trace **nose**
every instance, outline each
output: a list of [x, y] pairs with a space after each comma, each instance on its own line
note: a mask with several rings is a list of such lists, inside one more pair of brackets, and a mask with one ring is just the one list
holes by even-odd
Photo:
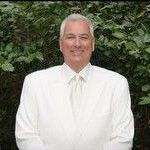
[[76, 37], [75, 41], [75, 45], [76, 47], [80, 47], [81, 46], [81, 42], [79, 37]]

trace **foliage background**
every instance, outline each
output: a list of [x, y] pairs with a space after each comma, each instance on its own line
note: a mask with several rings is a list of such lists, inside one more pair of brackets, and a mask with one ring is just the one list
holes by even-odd
[[62, 55], [59, 50], [58, 42], [59, 28], [62, 20], [71, 13], [80, 13], [90, 18], [94, 23], [96, 42], [96, 49], [91, 60], [92, 64], [112, 70], [113, 70], [125, 76], [129, 82], [132, 101], [132, 108], [135, 120], [135, 133], [133, 150], [148, 150], [150, 146], [150, 106], [149, 108], [150, 100], [150, 2], [100, 2], [97, 1], [93, 2], [88, 1], [82, 2], [72, 1], [66, 2], [58, 1], [54, 2], [50, 1], [46, 2], [13, 2], [4, 1], [0, 3], [0, 81], [0, 150], [17, 150], [14, 133], [15, 125], [15, 117], [19, 102], [22, 85], [25, 75], [37, 70], [57, 65], [62, 64], [63, 60]]

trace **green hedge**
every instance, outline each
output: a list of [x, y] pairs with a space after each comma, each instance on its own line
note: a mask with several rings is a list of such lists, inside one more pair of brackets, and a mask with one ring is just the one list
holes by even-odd
[[126, 77], [129, 82], [132, 101], [132, 109], [134, 113], [135, 123], [135, 129], [134, 146], [133, 150], [139, 150], [149, 148], [150, 144], [150, 130], [149, 126], [150, 118], [150, 110], [149, 106], [150, 102], [150, 14], [150, 2], [97, 2], [99, 1], [91, 2], [71, 2], [73, 1], [65, 2], [60, 1], [54, 2], [50, 1], [46, 2], [9, 2], [5, 1], [0, 3], [0, 81], [0, 138], [0, 149], [16, 149], [14, 133], [15, 123], [15, 117], [18, 106], [24, 76], [33, 71], [60, 64], [64, 61], [61, 53], [60, 53], [58, 44], [59, 28], [62, 20], [71, 13], [80, 13], [90, 18], [94, 23], [96, 42], [96, 49], [94, 52], [91, 60], [92, 64], [107, 68], [118, 72]]

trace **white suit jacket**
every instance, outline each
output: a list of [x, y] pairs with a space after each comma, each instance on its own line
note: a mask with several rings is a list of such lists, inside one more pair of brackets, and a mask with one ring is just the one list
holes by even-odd
[[128, 85], [126, 78], [119, 74], [102, 68], [91, 65], [85, 89], [84, 100], [81, 106], [81, 110], [78, 124], [75, 124], [68, 94], [68, 87], [65, 79], [65, 75], [62, 66], [57, 66], [30, 74], [26, 76], [23, 87], [21, 97], [20, 105], [17, 112], [16, 119], [16, 132], [15, 130], [17, 144], [20, 150], [131, 150], [134, 131], [133, 118], [130, 106], [130, 97]]

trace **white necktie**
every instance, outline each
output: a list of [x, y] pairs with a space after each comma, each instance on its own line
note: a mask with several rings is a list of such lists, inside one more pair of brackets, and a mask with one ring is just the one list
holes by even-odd
[[77, 118], [79, 111], [81, 103], [82, 89], [82, 84], [81, 86], [82, 82], [82, 77], [78, 75], [76, 75], [73, 79], [72, 85], [71, 100], [73, 112], [75, 116], [75, 118]]

